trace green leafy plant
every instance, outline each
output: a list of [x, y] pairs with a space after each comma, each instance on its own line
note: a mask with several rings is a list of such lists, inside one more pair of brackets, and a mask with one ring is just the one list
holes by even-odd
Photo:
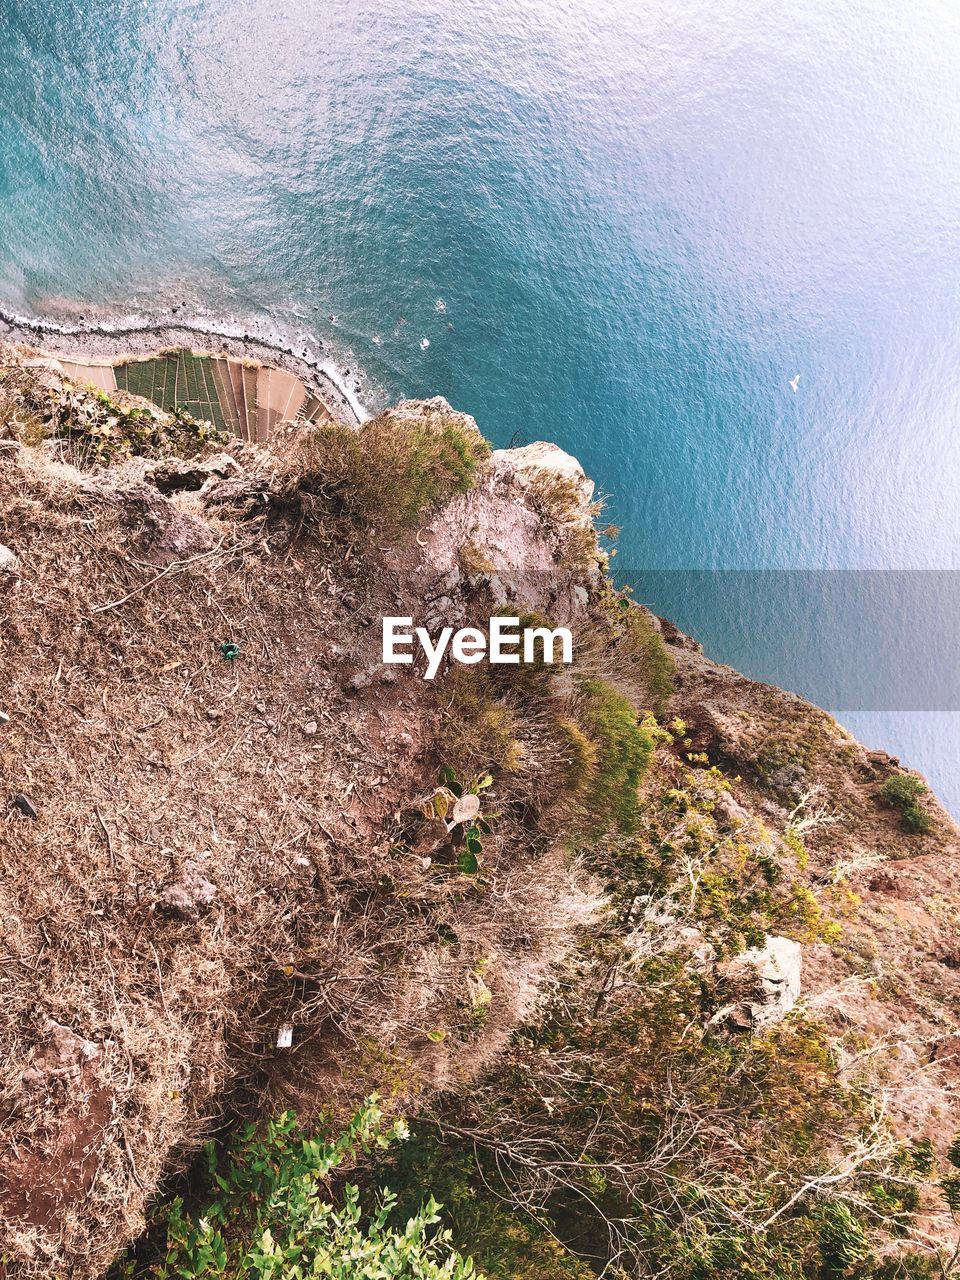
[[547, 1226], [543, 1226], [528, 1214], [505, 1203], [477, 1167], [472, 1148], [441, 1139], [432, 1125], [422, 1122], [412, 1124], [410, 1140], [379, 1155], [368, 1180], [373, 1185], [384, 1179], [398, 1190], [401, 1216], [416, 1212], [424, 1186], [431, 1186], [443, 1201], [445, 1218], [449, 1221], [455, 1238], [467, 1249], [491, 1280], [595, 1280], [596, 1272], [561, 1246]]
[[[441, 784], [428, 803], [428, 811], [447, 823], [449, 830], [463, 843], [456, 863], [462, 874], [477, 875], [480, 869], [480, 857], [483, 849], [482, 836], [490, 834], [491, 828], [480, 807], [479, 796], [493, 785], [492, 774], [477, 775], [466, 788], [459, 783], [454, 770], [446, 765], [441, 773]], [[468, 797], [478, 797], [475, 804], [469, 803]]]
[[928, 793], [928, 789], [921, 779], [912, 774], [894, 774], [887, 778], [877, 793], [882, 803], [900, 811], [902, 824], [905, 831], [912, 834], [922, 834], [928, 831], [932, 825], [920, 802], [921, 798]]
[[[930, 1177], [935, 1166], [934, 1154], [931, 1140], [926, 1137], [921, 1137], [913, 1142], [908, 1151], [906, 1157], [912, 1170], [920, 1177]], [[957, 1154], [960, 1156], [960, 1149]]]
[[399, 1225], [395, 1221], [396, 1196], [384, 1189], [371, 1196], [369, 1210], [365, 1212], [358, 1187], [349, 1182], [335, 1201], [326, 1182], [344, 1163], [407, 1137], [407, 1128], [401, 1120], [388, 1127], [373, 1094], [336, 1139], [324, 1140], [304, 1135], [291, 1112], [270, 1123], [262, 1133], [248, 1125], [238, 1133], [222, 1161], [212, 1145], [207, 1148], [209, 1182], [215, 1193], [199, 1214], [187, 1211], [180, 1197], [167, 1210], [165, 1255], [145, 1271], [125, 1272], [154, 1280], [306, 1280], [328, 1276], [332, 1280], [390, 1280], [479, 1280], [472, 1261], [461, 1257], [452, 1246], [450, 1232], [440, 1226], [440, 1207], [431, 1195]]
[[225, 443], [230, 437], [207, 421], [198, 420], [181, 408], [166, 415], [147, 406], [127, 406], [115, 401], [104, 391], [65, 390], [48, 392], [48, 423], [53, 435], [69, 442], [77, 461], [107, 465], [132, 456], [164, 457], [176, 454], [183, 457], [191, 457], [208, 445]]
[[931, 829], [931, 821], [919, 804], [910, 804], [902, 811], [902, 824], [905, 831], [910, 834], [925, 834]]

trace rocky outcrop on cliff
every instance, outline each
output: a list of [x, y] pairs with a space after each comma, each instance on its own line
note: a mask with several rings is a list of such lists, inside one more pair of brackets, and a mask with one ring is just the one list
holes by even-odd
[[904, 775], [897, 761], [885, 753], [867, 750], [828, 715], [793, 694], [748, 680], [732, 669], [710, 661], [692, 642], [667, 626], [666, 637], [676, 660], [676, 690], [671, 707], [684, 719], [689, 744], [733, 780], [719, 810], [723, 825], [742, 828], [747, 820], [776, 834], [799, 832], [803, 840], [805, 881], [839, 918], [843, 945], [812, 942], [804, 947], [804, 998], [844, 1025], [851, 1043], [859, 1037], [887, 1036], [896, 1041], [900, 1067], [890, 1065], [887, 1104], [914, 1137], [923, 1132], [942, 1147], [954, 1134], [942, 1125], [942, 1108], [953, 1106], [954, 1081], [936, 1065], [943, 1039], [951, 1040], [960, 1007], [960, 972], [952, 959], [960, 950], [955, 908], [960, 892], [960, 835], [953, 820], [928, 793], [923, 799], [924, 833], [905, 831], [902, 811], [885, 800], [885, 784]]

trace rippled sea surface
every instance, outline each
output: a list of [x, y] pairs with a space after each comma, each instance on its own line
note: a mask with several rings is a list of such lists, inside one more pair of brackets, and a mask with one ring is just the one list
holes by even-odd
[[[498, 443], [548, 437], [577, 454], [609, 498], [611, 519], [624, 525], [617, 564], [625, 569], [960, 570], [960, 6], [944, 0], [686, 0], [527, 0], [326, 0], [321, 4], [258, 0], [4, 1], [0, 5], [0, 307], [41, 316], [159, 315], [175, 306], [302, 342], [319, 335], [363, 381], [368, 401], [441, 392]], [[839, 662], [821, 596], [794, 589], [811, 575], [763, 577], [769, 608], [725, 606], [687, 574], [638, 578], [638, 594], [697, 633], [712, 654], [821, 698], [870, 744], [900, 752], [960, 812], [960, 700], [949, 689], [956, 657], [949, 574], [908, 574], [909, 590], [871, 589], [877, 575], [830, 575], [859, 623]], [[898, 668], [920, 677], [900, 688]]]

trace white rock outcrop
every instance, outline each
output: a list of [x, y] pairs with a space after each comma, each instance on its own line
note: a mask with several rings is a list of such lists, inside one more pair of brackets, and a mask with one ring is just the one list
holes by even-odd
[[538, 441], [525, 446], [507, 450], [496, 450], [492, 456], [492, 461], [499, 464], [508, 463], [514, 470], [520, 480], [533, 480], [541, 476], [551, 476], [569, 482], [579, 501], [584, 515], [588, 517], [595, 490], [594, 482], [586, 475], [580, 463], [576, 458], [550, 442]]
[[744, 1028], [761, 1028], [782, 1020], [795, 1005], [800, 995], [802, 959], [800, 943], [785, 937], [767, 934], [763, 948], [753, 948], [738, 955], [725, 966], [722, 975], [725, 987], [737, 998], [714, 1015], [711, 1023], [724, 1022]]

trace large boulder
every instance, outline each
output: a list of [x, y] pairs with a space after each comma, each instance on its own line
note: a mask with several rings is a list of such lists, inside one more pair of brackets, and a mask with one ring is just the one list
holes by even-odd
[[798, 942], [782, 936], [767, 935], [763, 947], [750, 949], [737, 956], [723, 968], [722, 977], [724, 989], [732, 999], [712, 1020], [747, 1029], [760, 1029], [782, 1020], [795, 1005], [801, 991], [801, 947]]

